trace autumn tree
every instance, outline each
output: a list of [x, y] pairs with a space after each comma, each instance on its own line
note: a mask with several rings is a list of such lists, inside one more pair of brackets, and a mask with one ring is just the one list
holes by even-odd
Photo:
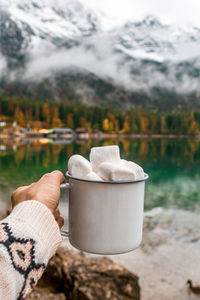
[[109, 119], [107, 118], [106, 117], [103, 121], [103, 126], [102, 126], [104, 131], [107, 132], [109, 131]]
[[86, 128], [87, 126], [87, 122], [86, 118], [82, 116], [81, 118], [80, 116], [79, 122], [79, 126], [82, 128]]
[[142, 112], [140, 117], [141, 129], [142, 133], [148, 134], [146, 133], [148, 133], [149, 125], [149, 120], [145, 112]]
[[191, 124], [188, 130], [188, 134], [196, 134], [197, 132], [197, 128], [198, 130], [197, 126], [197, 122], [194, 120], [192, 120]]
[[163, 134], [167, 133], [167, 128], [166, 124], [165, 117], [163, 114], [161, 117], [161, 133]]
[[117, 119], [115, 119], [114, 124], [114, 130], [117, 134], [119, 131], [119, 120]]
[[115, 127], [115, 117], [113, 113], [109, 112], [107, 114], [109, 121], [109, 132], [113, 132], [113, 131]]
[[40, 108], [37, 102], [35, 106], [35, 110], [34, 119], [37, 121], [41, 120], [40, 119]]
[[67, 127], [72, 128], [74, 128], [74, 124], [73, 115], [70, 111], [70, 113], [67, 113], [66, 123]]
[[140, 120], [139, 111], [133, 110], [131, 110], [129, 116], [130, 114], [130, 131], [133, 133], [140, 133]]
[[50, 118], [51, 114], [50, 110], [49, 105], [48, 103], [44, 103], [42, 106], [42, 116], [47, 123], [50, 124]]
[[16, 106], [14, 112], [14, 119], [20, 126], [24, 127], [25, 125], [24, 115], [22, 111], [20, 110], [18, 106]]
[[131, 128], [130, 127], [130, 116], [128, 115], [126, 115], [124, 120], [123, 127], [123, 132], [125, 133], [129, 133]]
[[29, 123], [32, 119], [32, 111], [31, 107], [27, 107], [25, 111], [25, 117], [26, 123]]
[[56, 127], [62, 127], [63, 125], [63, 124], [59, 117], [59, 111], [57, 106], [54, 106], [51, 111], [52, 118], [52, 122], [51, 124], [53, 128]]

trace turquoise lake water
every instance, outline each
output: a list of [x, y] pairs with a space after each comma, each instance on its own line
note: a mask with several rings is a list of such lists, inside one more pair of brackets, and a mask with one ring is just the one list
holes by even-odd
[[16, 143], [8, 145], [0, 142], [0, 199], [8, 203], [12, 190], [21, 185], [27, 185], [38, 179], [42, 175], [53, 170], [58, 169], [65, 173], [67, 169], [67, 161], [70, 156], [74, 154], [80, 154], [89, 159], [89, 154], [91, 146], [96, 146], [116, 144], [120, 145], [121, 158], [131, 160], [141, 165], [150, 177], [146, 184], [145, 207], [145, 211], [155, 207], [180, 208], [195, 211], [200, 211], [200, 141], [193, 139], [190, 140], [186, 139], [129, 139], [121, 141], [115, 140], [106, 140], [97, 142], [89, 141], [70, 142], [67, 144], [59, 144], [51, 143], [43, 144], [44, 141], [24, 142], [24, 144]]

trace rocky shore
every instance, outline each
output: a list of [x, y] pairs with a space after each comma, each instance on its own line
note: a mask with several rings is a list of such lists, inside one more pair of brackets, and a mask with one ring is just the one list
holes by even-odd
[[50, 261], [46, 270], [34, 291], [32, 292], [30, 296], [25, 299], [30, 300], [34, 300], [38, 299], [43, 300], [50, 299], [54, 300], [58, 299], [60, 300], [64, 299], [73, 300], [104, 300], [108, 299], [115, 300], [140, 300], [140, 290], [138, 282], [138, 277], [126, 269], [121, 265], [112, 261], [111, 259], [104, 257], [97, 258], [89, 257], [91, 258], [86, 257], [82, 254], [76, 253], [63, 247], [61, 247]]

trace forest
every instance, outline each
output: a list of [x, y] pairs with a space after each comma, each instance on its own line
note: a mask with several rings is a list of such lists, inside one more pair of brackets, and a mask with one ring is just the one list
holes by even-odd
[[171, 112], [161, 112], [150, 110], [146, 110], [141, 108], [137, 109], [132, 108], [125, 110], [116, 109], [111, 106], [106, 107], [90, 106], [79, 103], [57, 103], [52, 101], [48, 102], [36, 101], [31, 101], [27, 98], [20, 99], [11, 97], [0, 96], [0, 118], [6, 120], [9, 125], [15, 120], [20, 127], [30, 127], [34, 129], [62, 127], [66, 127], [74, 129], [79, 128], [85, 128], [89, 131], [96, 129], [109, 133], [123, 133], [146, 134], [185, 134], [194, 135], [200, 133], [200, 111], [181, 111], [175, 110]]

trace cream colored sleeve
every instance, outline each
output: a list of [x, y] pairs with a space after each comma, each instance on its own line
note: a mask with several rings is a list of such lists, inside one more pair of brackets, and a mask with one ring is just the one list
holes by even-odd
[[49, 260], [56, 251], [62, 240], [59, 228], [52, 213], [45, 205], [33, 200], [28, 200], [17, 205], [9, 216], [0, 222], [0, 300], [22, 300], [29, 294], [43, 273]]

